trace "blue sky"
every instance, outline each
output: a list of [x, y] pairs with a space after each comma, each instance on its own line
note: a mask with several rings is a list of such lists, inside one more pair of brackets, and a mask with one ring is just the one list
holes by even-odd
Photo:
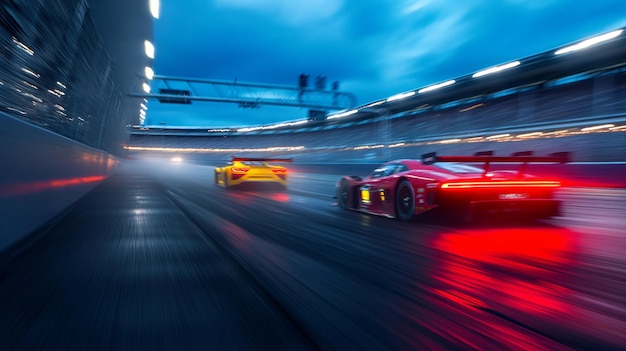
[[[160, 18], [154, 20], [155, 73], [159, 75], [250, 82], [297, 86], [298, 74], [325, 75], [329, 81], [340, 81], [340, 90], [356, 94], [359, 105], [406, 91], [471, 73], [484, 68], [528, 56], [617, 28], [626, 26], [626, 0], [614, 0], [364, 0], [161, 0]], [[251, 126], [306, 118], [307, 109], [264, 107], [258, 109], [240, 109], [235, 104], [194, 102], [190, 105], [163, 104], [150, 100], [146, 123], [154, 125], [224, 127]]]

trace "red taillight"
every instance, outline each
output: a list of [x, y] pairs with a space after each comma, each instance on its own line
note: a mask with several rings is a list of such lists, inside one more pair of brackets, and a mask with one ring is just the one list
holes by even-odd
[[286, 173], [286, 169], [282, 168], [275, 168], [271, 170], [275, 173]]
[[244, 176], [249, 170], [249, 168], [244, 168], [234, 167], [232, 168], [231, 169], [231, 178], [234, 180], [236, 180]]
[[550, 188], [558, 187], [562, 184], [557, 181], [511, 181], [489, 182], [483, 182], [475, 181], [473, 182], [456, 182], [442, 183], [440, 188], [445, 189], [462, 189], [485, 188], [499, 188], [522, 187], [527, 187]]
[[244, 174], [250, 169], [248, 168], [236, 168], [234, 166], [231, 170], [233, 174]]

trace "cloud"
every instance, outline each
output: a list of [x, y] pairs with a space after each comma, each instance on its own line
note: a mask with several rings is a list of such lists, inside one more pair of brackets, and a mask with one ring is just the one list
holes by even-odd
[[[156, 47], [155, 70], [157, 74], [200, 78], [287, 85], [297, 85], [298, 74], [305, 73], [313, 77], [319, 74], [327, 76], [328, 82], [339, 81], [341, 90], [355, 93], [360, 104], [474, 72], [487, 67], [536, 54], [605, 31], [626, 25], [626, 3], [622, 0], [597, 0], [572, 4], [571, 0], [395, 0], [183, 0], [162, 0], [161, 18], [155, 21], [155, 41]], [[196, 113], [202, 113], [200, 120], [211, 119], [234, 123], [262, 124], [270, 120], [288, 120], [306, 116], [306, 110], [276, 111], [264, 108], [252, 111], [241, 111], [212, 104], [210, 108], [196, 110], [192, 108], [179, 115], [181, 120]], [[158, 116], [160, 107], [156, 106], [148, 115]], [[176, 118], [173, 112], [164, 113], [170, 118]]]
[[325, 21], [332, 18], [342, 7], [344, 1], [336, 0], [300, 0], [296, 1], [290, 0], [218, 0], [214, 3], [219, 7], [230, 8], [240, 10], [250, 10], [270, 16], [281, 22], [294, 26], [300, 27]]

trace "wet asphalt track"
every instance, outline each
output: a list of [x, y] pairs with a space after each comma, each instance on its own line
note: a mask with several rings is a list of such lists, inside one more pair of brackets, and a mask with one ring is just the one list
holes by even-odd
[[505, 349], [626, 349], [626, 224], [626, 189], [564, 188], [558, 196], [566, 201], [563, 217], [530, 224], [501, 223], [469, 226], [449, 223], [446, 218], [425, 217], [408, 223], [339, 209], [331, 204], [337, 175], [292, 174], [289, 190], [227, 190], [213, 186], [212, 167], [133, 160], [36, 235], [36, 240], [0, 260], [0, 350], [352, 350]]

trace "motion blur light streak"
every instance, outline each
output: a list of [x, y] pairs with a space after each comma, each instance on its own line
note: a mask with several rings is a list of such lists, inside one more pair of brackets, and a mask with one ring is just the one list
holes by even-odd
[[402, 93], [394, 95], [386, 99], [387, 103], [388, 102], [394, 101], [402, 99], [415, 95], [415, 92], [413, 91], [409, 91], [411, 92]]
[[612, 124], [604, 124], [606, 125], [601, 125], [590, 127], [582, 128], [581, 131], [582, 132], [592, 131], [597, 130], [609, 128], [611, 128], [615, 126]]
[[567, 53], [584, 49], [612, 39], [620, 35], [624, 31], [620, 29], [588, 39], [576, 44], [560, 49], [555, 52], [555, 55], [559, 55]]
[[40, 192], [56, 188], [60, 188], [96, 182], [102, 181], [107, 177], [103, 176], [90, 176], [88, 177], [82, 177], [65, 179], [61, 179], [45, 181], [40, 181], [24, 183], [5, 184], [0, 187], [0, 197], [11, 197]]
[[555, 181], [502, 181], [498, 182], [465, 182], [443, 183], [440, 188], [451, 189], [459, 189], [482, 188], [490, 188], [501, 187], [508, 188], [513, 186], [528, 187], [559, 187], [562, 183]]
[[457, 82], [454, 80], [449, 80], [444, 82], [433, 85], [423, 88], [418, 91], [418, 93], [423, 93], [435, 90], [451, 85], [455, 84]]
[[289, 194], [287, 193], [274, 193], [270, 195], [269, 198], [275, 201], [283, 203], [288, 203], [290, 200]]
[[515, 61], [509, 63], [494, 67], [489, 68], [478, 72], [472, 75], [472, 78], [477, 78], [486, 75], [499, 72], [520, 65], [520, 61]]
[[[579, 321], [581, 310], [576, 304], [573, 291], [562, 285], [566, 276], [563, 272], [574, 270], [579, 246], [576, 233], [562, 228], [540, 227], [538, 228], [502, 228], [467, 230], [442, 235], [434, 240], [434, 246], [451, 257], [442, 259], [443, 265], [435, 279], [443, 283], [445, 288], [434, 291], [441, 296], [466, 310], [470, 314], [478, 314], [477, 321], [483, 325], [484, 330], [491, 330], [505, 343], [520, 346], [529, 345], [535, 342], [529, 338], [520, 345], [514, 340], [527, 337], [518, 332], [519, 325], [533, 325], [539, 319], [558, 326]], [[492, 319], [482, 315], [483, 311], [505, 318]], [[514, 321], [514, 325], [507, 322]]]
[[528, 259], [562, 263], [566, 263], [562, 255], [574, 250], [576, 246], [573, 233], [561, 228], [507, 228], [485, 229], [473, 231], [464, 231], [457, 233], [445, 234], [435, 241], [435, 247], [445, 252], [470, 259], [494, 263], [505, 257], [516, 257]]

